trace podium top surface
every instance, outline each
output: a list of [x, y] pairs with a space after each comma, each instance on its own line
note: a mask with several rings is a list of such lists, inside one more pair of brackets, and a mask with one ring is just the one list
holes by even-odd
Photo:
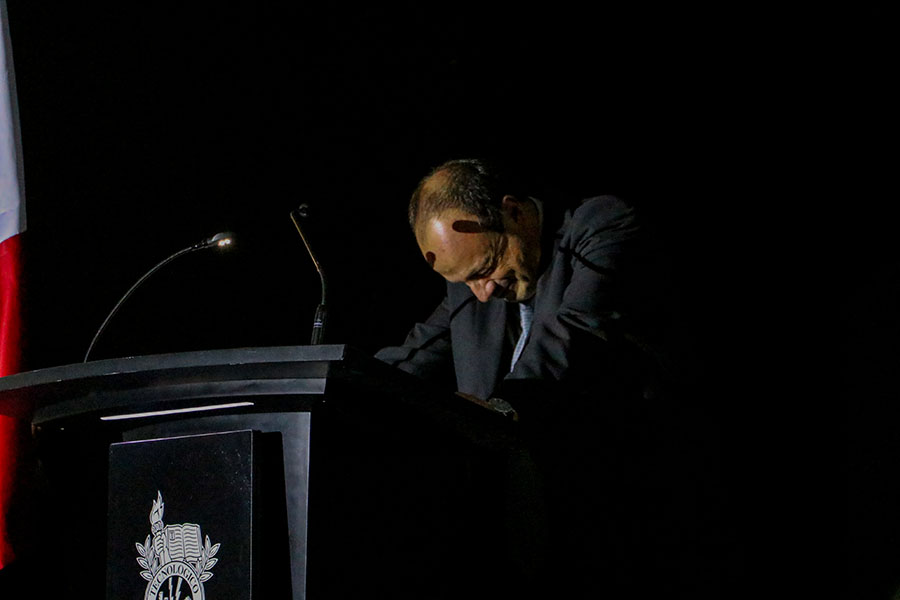
[[[375, 360], [345, 345], [319, 345], [224, 349], [108, 359], [41, 369], [0, 378], [0, 414], [29, 419], [36, 423], [61, 417], [66, 414], [152, 400], [178, 397], [180, 399], [245, 395], [323, 393], [326, 379], [354, 368], [371, 368]], [[343, 369], [335, 369], [336, 364], [343, 365]]]
[[370, 411], [373, 405], [369, 400], [380, 400], [373, 406], [416, 413], [471, 438], [506, 440], [507, 423], [504, 417], [480, 403], [463, 399], [449, 391], [437, 389], [354, 348], [344, 345], [314, 345], [223, 349], [109, 359], [48, 368], [0, 378], [0, 414], [28, 420], [35, 426], [60, 426], [65, 423], [110, 421], [206, 410], [269, 410], [310, 410], [327, 395], [331, 403], [338, 402], [351, 410]]

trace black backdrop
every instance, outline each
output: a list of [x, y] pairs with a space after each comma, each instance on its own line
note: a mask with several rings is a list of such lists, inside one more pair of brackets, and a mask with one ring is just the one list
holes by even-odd
[[[790, 288], [811, 263], [832, 260], [811, 253], [802, 237], [811, 229], [829, 234], [839, 253], [867, 237], [870, 260], [890, 250], [888, 223], [861, 211], [841, 203], [836, 228], [821, 221], [823, 200], [812, 179], [831, 187], [838, 174], [850, 175], [859, 194], [880, 197], [887, 156], [873, 150], [896, 98], [889, 87], [891, 12], [876, 8], [842, 9], [827, 26], [816, 12], [730, 8], [576, 7], [575, 3], [481, 3], [467, 0], [428, 8], [412, 2], [387, 7], [326, 3], [267, 6], [263, 3], [90, 3], [10, 2], [9, 13], [25, 159], [28, 223], [26, 235], [26, 356], [28, 369], [78, 362], [107, 312], [138, 277], [165, 256], [223, 229], [239, 235], [234, 252], [191, 254], [152, 278], [123, 308], [95, 349], [95, 358], [211, 348], [307, 343], [319, 289], [315, 274], [287, 213], [307, 201], [316, 213], [308, 227], [330, 278], [330, 340], [370, 350], [399, 341], [412, 322], [427, 315], [443, 288], [421, 261], [405, 222], [405, 201], [421, 174], [441, 160], [476, 154], [521, 163], [553, 195], [619, 194], [648, 209], [662, 227], [707, 372], [707, 409], [721, 425], [727, 506], [723, 531], [734, 543], [722, 557], [735, 588], [769, 590], [763, 580], [796, 573], [810, 539], [799, 522], [822, 502], [798, 503], [793, 493], [821, 461], [785, 459], [782, 449], [814, 447], [803, 438], [824, 405], [771, 376], [777, 358], [791, 353], [788, 370], [796, 370], [803, 333], [783, 317], [798, 307]], [[851, 505], [876, 535], [856, 538], [856, 584], [883, 596], [898, 580], [889, 545], [898, 520], [877, 520], [892, 510], [863, 493]], [[819, 537], [842, 539], [843, 511], [838, 507], [811, 527]], [[853, 155], [831, 172], [820, 154], [832, 154], [848, 131], [864, 134], [846, 146]], [[876, 273], [867, 262], [862, 270], [840, 271], [851, 287]], [[784, 232], [806, 262], [796, 263], [774, 242]], [[858, 444], [882, 430], [869, 418], [854, 431]], [[825, 466], [826, 479], [834, 482], [840, 460]], [[801, 428], [787, 417], [802, 411]]]
[[517, 162], [554, 195], [617, 193], [660, 213], [684, 277], [701, 311], [720, 312], [725, 291], [705, 282], [709, 272], [732, 268], [724, 250], [748, 182], [733, 179], [759, 116], [741, 112], [752, 95], [753, 53], [734, 41], [747, 26], [725, 21], [714, 29], [696, 22], [697, 14], [508, 7], [504, 10], [463, 2], [446, 8], [314, 6], [268, 8], [219, 3], [149, 6], [15, 3], [9, 7], [25, 158], [28, 223], [27, 357], [30, 368], [78, 362], [107, 312], [138, 277], [167, 255], [225, 228], [237, 233], [237, 249], [226, 256], [192, 254], [155, 275], [122, 309], [98, 343], [93, 358], [205, 348], [307, 343], [319, 284], [287, 213], [303, 201], [313, 206], [315, 219], [308, 227], [329, 277], [330, 340], [372, 349], [399, 341], [413, 319], [425, 317], [441, 292], [441, 285], [422, 265], [404, 219], [406, 197], [428, 168], [447, 158], [478, 155]]

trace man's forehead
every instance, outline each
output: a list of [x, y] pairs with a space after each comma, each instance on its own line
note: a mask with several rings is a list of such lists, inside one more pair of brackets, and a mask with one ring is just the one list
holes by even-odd
[[486, 250], [488, 243], [483, 235], [484, 229], [474, 216], [457, 210], [449, 210], [435, 217], [427, 219], [417, 233], [417, 240], [424, 257], [432, 268], [445, 275], [456, 268], [467, 266], [462, 264], [473, 259]]
[[485, 233], [485, 230], [476, 217], [457, 209], [449, 209], [437, 215], [425, 218], [422, 223], [417, 229], [416, 236], [419, 243], [423, 246], [441, 245], [461, 241], [469, 234]]

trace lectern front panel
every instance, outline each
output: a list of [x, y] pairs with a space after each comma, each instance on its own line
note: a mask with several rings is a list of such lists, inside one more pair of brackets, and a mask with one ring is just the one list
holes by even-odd
[[109, 496], [107, 566], [107, 599], [198, 600], [206, 598], [250, 599], [252, 591], [253, 519], [255, 434], [250, 431], [234, 432], [112, 444], [109, 455]]

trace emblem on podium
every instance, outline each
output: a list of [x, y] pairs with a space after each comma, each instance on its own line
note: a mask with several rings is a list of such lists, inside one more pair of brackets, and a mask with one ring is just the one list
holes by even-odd
[[164, 525], [163, 520], [164, 505], [160, 491], [153, 502], [150, 514], [151, 534], [147, 536], [144, 543], [137, 542], [135, 546], [139, 555], [136, 560], [144, 570], [140, 572], [141, 577], [149, 582], [144, 596], [144, 600], [205, 600], [204, 583], [213, 576], [211, 570], [219, 560], [215, 556], [220, 547], [219, 543], [211, 545], [209, 535], [203, 541], [199, 524], [188, 523]]

